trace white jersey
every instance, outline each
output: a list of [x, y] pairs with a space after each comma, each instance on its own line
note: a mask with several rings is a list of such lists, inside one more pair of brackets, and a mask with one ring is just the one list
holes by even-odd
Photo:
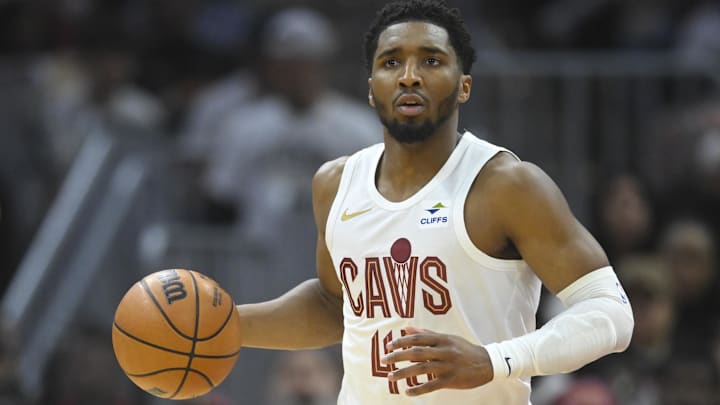
[[344, 293], [343, 307], [344, 323], [343, 350], [344, 375], [338, 404], [421, 404], [425, 405], [476, 404], [529, 405], [530, 379], [499, 380], [471, 390], [441, 390], [416, 397], [408, 397], [402, 393], [409, 386], [427, 381], [427, 376], [390, 384], [386, 377], [391, 367], [378, 361], [386, 354], [385, 344], [399, 336], [403, 327], [412, 326], [461, 336], [474, 344], [487, 344], [526, 334], [535, 330], [535, 319], [541, 288], [539, 280], [523, 260], [503, 260], [491, 257], [476, 248], [467, 234], [464, 219], [464, 204], [469, 190], [478, 173], [489, 160], [503, 149], [477, 138], [466, 131], [445, 164], [429, 183], [408, 199], [398, 202], [387, 201], [377, 190], [375, 183], [376, 169], [385, 147], [381, 143], [359, 151], [346, 161], [337, 194], [330, 211], [326, 229], [326, 242]]

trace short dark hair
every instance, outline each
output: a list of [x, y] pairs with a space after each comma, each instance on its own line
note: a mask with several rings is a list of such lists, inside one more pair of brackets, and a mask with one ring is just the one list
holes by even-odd
[[463, 73], [469, 74], [475, 59], [475, 51], [471, 43], [471, 38], [465, 26], [459, 10], [455, 8], [449, 8], [443, 0], [405, 0], [390, 3], [384, 6], [376, 15], [364, 38], [365, 63], [369, 74], [372, 70], [373, 58], [377, 48], [379, 35], [390, 25], [410, 21], [425, 21], [444, 28], [448, 33], [450, 42], [456, 53]]

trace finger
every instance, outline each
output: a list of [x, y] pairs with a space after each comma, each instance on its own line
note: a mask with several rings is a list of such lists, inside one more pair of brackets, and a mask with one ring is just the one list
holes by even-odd
[[423, 332], [421, 333], [411, 334], [397, 338], [387, 344], [385, 348], [389, 351], [401, 348], [407, 348], [415, 346], [434, 346], [438, 344], [440, 335], [433, 333], [427, 333]]
[[424, 362], [419, 362], [397, 370], [395, 370], [388, 374], [388, 379], [391, 381], [398, 381], [404, 379], [422, 375], [442, 373], [445, 368], [441, 362], [431, 361]]
[[424, 347], [419, 346], [401, 350], [397, 350], [381, 358], [381, 364], [390, 364], [402, 361], [422, 362], [434, 360], [437, 360], [439, 356], [438, 350], [430, 347]]
[[403, 330], [407, 335], [422, 333], [435, 333], [431, 331], [429, 331], [431, 330], [418, 328], [411, 326], [410, 326], [403, 328]]
[[447, 383], [446, 379], [439, 378], [435, 378], [427, 382], [415, 387], [410, 388], [405, 391], [405, 394], [409, 396], [416, 396], [424, 394], [435, 391], [439, 389], [446, 388]]

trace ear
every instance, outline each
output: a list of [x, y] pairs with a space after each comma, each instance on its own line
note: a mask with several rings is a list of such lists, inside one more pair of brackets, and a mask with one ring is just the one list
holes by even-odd
[[472, 83], [472, 77], [469, 75], [461, 75], [460, 82], [460, 89], [458, 93], [458, 97], [457, 100], [459, 104], [465, 103], [469, 100], [471, 91]]
[[372, 89], [372, 78], [368, 78], [368, 102], [371, 107], [375, 108], [375, 103], [373, 94]]

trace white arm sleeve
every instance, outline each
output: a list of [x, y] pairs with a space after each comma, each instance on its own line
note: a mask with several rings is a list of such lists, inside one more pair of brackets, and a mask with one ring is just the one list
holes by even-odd
[[494, 380], [509, 378], [518, 378], [571, 372], [609, 353], [624, 351], [630, 343], [634, 322], [630, 303], [612, 267], [608, 266], [589, 273], [574, 282], [559, 293], [558, 297], [567, 308], [539, 329], [531, 333], [505, 341], [486, 345], [494, 371]]

